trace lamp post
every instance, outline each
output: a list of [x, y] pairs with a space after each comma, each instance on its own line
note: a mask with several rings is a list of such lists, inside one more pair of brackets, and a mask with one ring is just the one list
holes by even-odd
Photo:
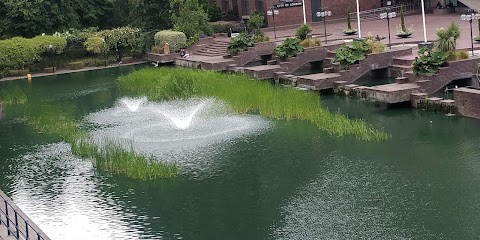
[[380, 18], [383, 19], [387, 18], [388, 31], [389, 43], [389, 47], [391, 50], [392, 46], [391, 42], [390, 25], [390, 19], [396, 17], [396, 13], [395, 11], [391, 11], [391, 9], [390, 7], [386, 7], [384, 10], [384, 12], [380, 14]]
[[270, 16], [272, 16], [274, 31], [274, 39], [276, 40], [277, 38], [276, 33], [275, 16], [279, 14], [279, 10], [277, 10], [275, 5], [271, 7], [269, 11], [267, 11], [267, 15]]
[[324, 26], [324, 31], [325, 43], [327, 43], [327, 37], [326, 22], [326, 18], [327, 16], [331, 16], [331, 11], [327, 11], [323, 8], [321, 8], [319, 12], [316, 13], [317, 17], [321, 17], [323, 18]]
[[469, 14], [462, 14], [461, 16], [461, 20], [465, 21], [469, 21], [470, 26], [471, 40], [471, 46], [472, 56], [474, 56], [474, 52], [473, 37], [473, 32], [472, 23], [474, 19], [480, 19], [480, 15], [476, 9], [469, 9]]
[[359, 39], [363, 38], [361, 36], [361, 31], [360, 16], [360, 11], [359, 2], [360, 1], [356, 0], [357, 16], [358, 33], [358, 35]]

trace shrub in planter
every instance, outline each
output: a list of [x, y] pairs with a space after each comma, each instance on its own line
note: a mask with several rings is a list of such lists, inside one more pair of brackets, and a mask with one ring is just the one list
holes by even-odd
[[397, 31], [396, 36], [403, 38], [409, 37], [412, 33], [411, 29], [407, 28], [405, 24], [404, 13], [404, 9], [403, 4], [401, 4], [400, 11], [400, 17], [401, 21], [400, 25], [397, 26]]
[[300, 44], [300, 39], [296, 38], [287, 38], [279, 45], [275, 47], [273, 51], [274, 55], [283, 60], [287, 59], [288, 58], [296, 56], [298, 53], [303, 51], [304, 49]]
[[475, 41], [480, 42], [480, 36], [476, 36], [474, 39]]
[[453, 20], [448, 29], [440, 28], [436, 30], [437, 40], [435, 45], [436, 49], [440, 51], [447, 52], [456, 50], [456, 46], [458, 38], [460, 37], [460, 32], [461, 32], [458, 26]]
[[185, 47], [187, 44], [187, 38], [185, 34], [181, 32], [168, 30], [164, 30], [164, 31], [157, 32], [154, 37], [156, 46], [163, 47], [166, 42], [170, 45], [170, 50], [173, 52], [179, 51], [180, 49]]
[[430, 49], [424, 47], [418, 51], [419, 58], [418, 56], [412, 64], [413, 70], [414, 75], [432, 75], [436, 74], [441, 66], [445, 64], [449, 54], [448, 52], [434, 51]]
[[350, 5], [347, 10], [347, 28], [342, 32], [347, 35], [352, 35], [356, 33], [357, 31], [357, 30], [352, 28], [351, 23], [351, 14]]
[[264, 24], [264, 16], [257, 12], [258, 13], [253, 14], [250, 18], [247, 23], [248, 29], [249, 31], [254, 32], [260, 29]]
[[232, 54], [236, 54], [239, 52], [247, 50], [248, 47], [252, 47], [254, 43], [254, 41], [251, 36], [250, 37], [247, 33], [243, 32], [244, 33], [241, 33], [237, 36], [231, 39], [231, 40], [228, 47], [227, 48], [227, 53]]
[[317, 38], [308, 38], [310, 39], [306, 39], [302, 41], [301, 41], [300, 45], [305, 48], [312, 47], [321, 46], [321, 41]]
[[69, 68], [73, 70], [83, 69], [82, 68], [84, 67], [84, 63], [82, 62], [72, 62], [68, 64]]
[[265, 36], [265, 35], [262, 31], [258, 29], [255, 33], [253, 37], [255, 43], [264, 42], [266, 42], [270, 40], [269, 37]]
[[376, 39], [373, 34], [369, 32], [365, 40], [365, 43], [368, 47], [368, 53], [373, 53], [384, 52], [385, 48], [385, 44]]
[[307, 24], [302, 24], [299, 28], [298, 27], [296, 31], [296, 35], [301, 41], [305, 40], [310, 32], [312, 32], [312, 27]]

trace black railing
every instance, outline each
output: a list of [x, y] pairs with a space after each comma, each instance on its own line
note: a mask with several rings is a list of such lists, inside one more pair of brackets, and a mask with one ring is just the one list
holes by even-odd
[[0, 189], [0, 226], [3, 225], [6, 227], [8, 236], [12, 236], [17, 239], [22, 240], [51, 240], [24, 214]]
[[[363, 11], [359, 11], [361, 20], [367, 20], [365, 21], [371, 20], [375, 20], [380, 19], [380, 13], [384, 12], [385, 11], [385, 7], [381, 7], [383, 8], [372, 9]], [[420, 1], [416, 1], [411, 3], [405, 4], [403, 5], [405, 14], [406, 13], [414, 12], [416, 11], [420, 11], [421, 9], [421, 5]], [[393, 5], [395, 6], [390, 6], [391, 11], [393, 12], [394, 11], [398, 13], [396, 14], [399, 14], [401, 5]], [[357, 19], [356, 17], [357, 13], [355, 12], [351, 14], [352, 18], [351, 17], [352, 21], [356, 21]]]

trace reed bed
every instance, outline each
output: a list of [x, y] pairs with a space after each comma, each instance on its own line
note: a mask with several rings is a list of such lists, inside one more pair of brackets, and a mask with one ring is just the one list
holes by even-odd
[[19, 87], [14, 85], [15, 86], [10, 86], [6, 85], [8, 86], [2, 86], [0, 89], [0, 103], [7, 104], [7, 105], [16, 104], [22, 104], [26, 103], [28, 99], [24, 91]]
[[196, 97], [211, 97], [223, 100], [228, 103], [238, 114], [251, 113], [274, 119], [307, 121], [315, 125], [320, 129], [336, 136], [354, 136], [359, 139], [367, 141], [380, 141], [388, 139], [389, 135], [384, 132], [375, 129], [362, 120], [351, 120], [339, 113], [332, 113], [321, 107], [320, 95], [311, 92], [294, 90], [296, 89], [278, 87], [266, 82], [252, 80], [242, 74], [225, 74], [213, 71], [204, 71], [182, 68], [151, 68], [140, 70], [120, 77], [118, 81], [119, 87], [125, 94], [146, 96], [151, 100], [159, 100]]
[[42, 133], [54, 134], [61, 137], [65, 142], [69, 143], [73, 154], [85, 159], [92, 159], [97, 169], [101, 171], [105, 171], [113, 173], [123, 174], [131, 178], [145, 180], [149, 179], [172, 178], [176, 177], [180, 171], [178, 166], [174, 163], [168, 163], [156, 160], [152, 157], [146, 157], [135, 152], [132, 146], [128, 149], [125, 148], [120, 144], [112, 140], [104, 139], [98, 143], [89, 137], [87, 133], [82, 130], [78, 124], [76, 124], [73, 117], [74, 113], [71, 107], [52, 104], [44, 104], [46, 105], [31, 106], [25, 111], [24, 120], [27, 125]]

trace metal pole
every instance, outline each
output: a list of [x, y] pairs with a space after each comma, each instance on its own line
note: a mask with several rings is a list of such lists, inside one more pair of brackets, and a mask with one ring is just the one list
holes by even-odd
[[361, 36], [361, 31], [360, 16], [359, 0], [356, 0], [357, 14], [357, 19], [358, 31], [358, 35], [360, 39], [362, 35]]
[[10, 224], [8, 210], [8, 205], [7, 200], [4, 200], [6, 212], [5, 211], [6, 215], [6, 219], [7, 233], [9, 237], [11, 235], [10, 230]]
[[424, 37], [424, 41], [426, 44], [427, 40], [426, 23], [425, 17], [425, 13], [424, 0], [421, 0], [422, 17], [423, 23]]
[[391, 41], [390, 26], [389, 19], [390, 19], [389, 15], [389, 11], [387, 11], [387, 23], [388, 27], [389, 43], [389, 47], [391, 50], [392, 46]]
[[324, 31], [325, 43], [327, 43], [327, 37], [326, 22], [326, 13], [324, 17], [323, 16], [324, 27]]
[[303, 13], [303, 17], [304, 23], [305, 25], [307, 23], [306, 18], [305, 2], [305, 1], [306, 0], [302, 0]]
[[473, 37], [473, 31], [472, 24], [474, 15], [472, 13], [472, 20], [471, 18], [469, 22], [470, 24], [471, 41], [471, 46], [472, 56], [474, 56], [474, 52]]
[[16, 235], [17, 240], [19, 237], [19, 231], [18, 220], [18, 216], [16, 210], [14, 210], [15, 223]]
[[277, 39], [276, 32], [275, 17], [274, 18], [275, 14], [273, 9], [272, 12], [273, 23], [274, 31], [274, 39], [276, 40]]

